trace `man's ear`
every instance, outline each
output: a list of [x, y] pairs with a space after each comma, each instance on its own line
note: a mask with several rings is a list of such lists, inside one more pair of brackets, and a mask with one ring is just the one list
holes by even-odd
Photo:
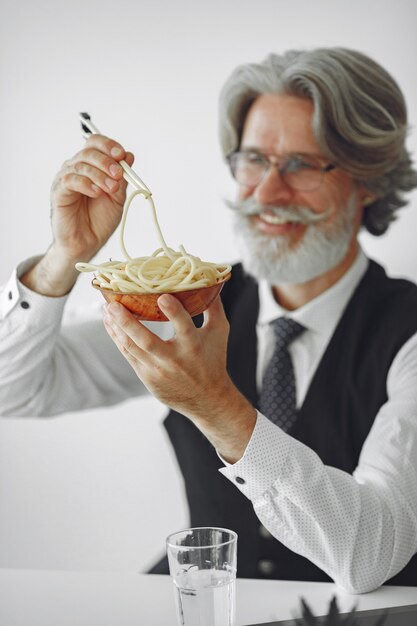
[[368, 195], [363, 198], [362, 205], [364, 207], [366, 207], [372, 204], [376, 200], [378, 196], [374, 195]]
[[359, 189], [361, 205], [364, 208], [370, 205], [377, 200], [378, 196], [368, 190], [363, 186], [362, 185]]

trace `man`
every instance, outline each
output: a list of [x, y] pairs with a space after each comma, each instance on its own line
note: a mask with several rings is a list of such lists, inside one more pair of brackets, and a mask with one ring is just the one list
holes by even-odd
[[[238, 67], [222, 90], [220, 125], [222, 145], [238, 185], [235, 226], [244, 264], [235, 266], [229, 283], [202, 319], [192, 320], [173, 296], [162, 295], [157, 302], [176, 330], [171, 339], [137, 321], [126, 309], [114, 303], [105, 307], [104, 326], [131, 369], [115, 358], [99, 325], [80, 326], [77, 333], [58, 332], [63, 303], [75, 280], [74, 262], [94, 256], [119, 223], [125, 191], [119, 160], [133, 161], [133, 156], [109, 138], [95, 136], [58, 174], [52, 192], [54, 242], [43, 258], [25, 263], [3, 292], [4, 337], [13, 328], [14, 362], [8, 366], [7, 389], [1, 393], [4, 414], [49, 414], [112, 402], [148, 390], [172, 409], [165, 423], [184, 476], [192, 524], [226, 526], [239, 532], [239, 576], [310, 580], [334, 580], [352, 592], [366, 592], [384, 583], [417, 584], [417, 388], [417, 287], [408, 281], [388, 279], [380, 266], [367, 259], [359, 247], [357, 237], [361, 224], [376, 235], [385, 232], [396, 209], [405, 204], [401, 194], [417, 186], [417, 179], [404, 144], [407, 126], [403, 96], [392, 78], [368, 57], [345, 49], [332, 48], [270, 56], [263, 64]], [[162, 563], [154, 571], [167, 571]], [[293, 340], [284, 346], [285, 334]]]

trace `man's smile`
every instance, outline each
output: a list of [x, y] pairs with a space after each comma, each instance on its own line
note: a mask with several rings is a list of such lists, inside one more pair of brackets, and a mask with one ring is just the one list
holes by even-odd
[[286, 216], [281, 216], [271, 212], [262, 212], [253, 217], [255, 225], [260, 232], [271, 235], [282, 235], [306, 229], [306, 225], [301, 222], [295, 215], [293, 220]]

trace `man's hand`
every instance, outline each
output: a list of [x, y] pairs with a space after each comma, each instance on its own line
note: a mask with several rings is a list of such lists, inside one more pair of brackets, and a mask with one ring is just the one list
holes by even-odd
[[229, 327], [220, 299], [216, 299], [206, 312], [203, 327], [195, 328], [193, 320], [174, 296], [165, 294], [158, 299], [158, 305], [174, 326], [175, 336], [164, 342], [142, 324], [120, 304], [112, 303], [105, 307], [104, 323], [109, 334], [147, 388], [157, 399], [187, 416], [203, 432], [224, 458], [230, 462], [235, 462], [241, 457], [251, 436], [256, 420], [256, 412], [233, 384], [226, 370], [226, 350]]
[[118, 225], [121, 219], [127, 184], [123, 178], [123, 171], [119, 162], [124, 159], [129, 165], [133, 165], [134, 155], [127, 152], [115, 141], [101, 135], [92, 135], [86, 142], [84, 149], [64, 163], [54, 180], [51, 193], [51, 222], [53, 234], [53, 242], [43, 258], [21, 278], [22, 283], [37, 293], [49, 296], [62, 296], [70, 291], [79, 275], [74, 266], [77, 261], [88, 262], [106, 242]]
[[119, 163], [123, 158], [130, 166], [134, 159], [133, 154], [125, 152], [122, 146], [113, 140], [101, 135], [91, 135], [86, 142], [85, 147], [72, 158], [65, 162], [54, 180], [51, 193], [52, 227], [54, 238], [54, 247], [74, 262], [81, 261], [89, 261], [106, 242], [119, 224], [125, 199], [127, 183], [123, 180], [123, 169]]

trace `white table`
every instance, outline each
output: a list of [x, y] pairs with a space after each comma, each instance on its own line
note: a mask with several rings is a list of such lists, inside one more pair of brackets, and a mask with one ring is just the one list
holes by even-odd
[[[13, 570], [2, 569], [0, 573], [0, 626], [176, 626], [171, 578], [167, 576], [147, 575], [132, 573], [113, 573]], [[300, 597], [304, 597], [316, 615], [326, 614], [330, 598], [336, 594], [341, 610], [350, 611], [355, 604], [362, 609], [369, 609], [399, 605], [417, 604], [417, 587], [393, 587], [385, 586], [372, 593], [354, 596], [344, 593], [332, 583], [315, 583], [237, 579], [237, 625], [242, 626], [276, 620], [290, 619], [299, 614]]]

